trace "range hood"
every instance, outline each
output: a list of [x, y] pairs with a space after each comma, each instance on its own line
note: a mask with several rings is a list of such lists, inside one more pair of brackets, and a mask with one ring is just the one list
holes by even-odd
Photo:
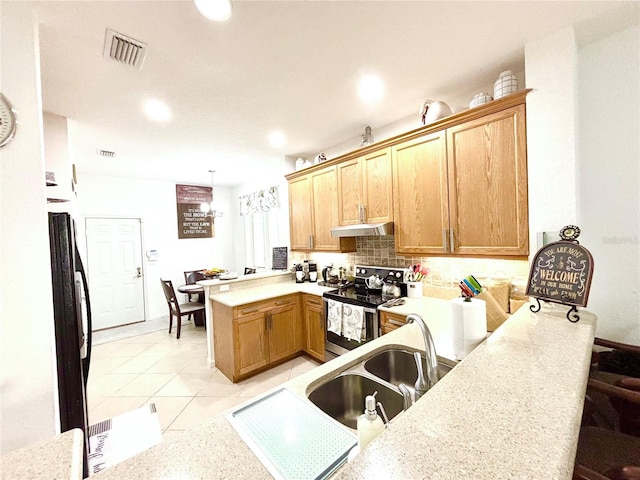
[[371, 236], [392, 235], [394, 232], [393, 222], [385, 222], [387, 223], [364, 224], [360, 224], [345, 226], [339, 226], [331, 229], [331, 237], [348, 237]]

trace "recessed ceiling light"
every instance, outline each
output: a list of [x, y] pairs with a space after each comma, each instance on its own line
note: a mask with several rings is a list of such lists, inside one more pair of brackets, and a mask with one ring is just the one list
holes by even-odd
[[383, 97], [385, 89], [384, 83], [381, 78], [376, 75], [363, 75], [358, 84], [358, 95], [363, 102], [370, 103], [377, 102]]
[[273, 131], [275, 132], [270, 133], [268, 138], [269, 142], [272, 147], [277, 148], [284, 146], [286, 142], [286, 138], [284, 134], [282, 132], [278, 131]]
[[201, 14], [207, 18], [216, 21], [224, 21], [231, 17], [231, 4], [230, 0], [194, 0], [195, 5]]
[[163, 102], [159, 100], [155, 99], [151, 99], [145, 102], [144, 108], [146, 115], [151, 119], [155, 121], [162, 122], [168, 121], [172, 115], [171, 111], [167, 105]]

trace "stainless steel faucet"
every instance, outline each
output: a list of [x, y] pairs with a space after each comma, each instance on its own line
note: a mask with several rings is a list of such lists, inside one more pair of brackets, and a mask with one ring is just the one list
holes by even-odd
[[414, 355], [418, 372], [418, 378], [415, 384], [415, 389], [416, 397], [421, 396], [437, 383], [438, 379], [438, 366], [434, 342], [427, 326], [422, 318], [419, 315], [411, 314], [406, 317], [406, 323], [416, 323], [421, 330], [424, 342], [427, 368], [426, 377], [423, 368], [420, 355], [417, 351]]

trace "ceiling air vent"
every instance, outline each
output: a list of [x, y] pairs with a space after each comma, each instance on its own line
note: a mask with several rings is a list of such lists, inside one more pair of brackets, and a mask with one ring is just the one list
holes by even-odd
[[104, 56], [125, 64], [133, 66], [141, 70], [147, 53], [147, 45], [139, 41], [107, 28], [104, 49]]
[[116, 153], [112, 151], [110, 151], [98, 149], [96, 153], [100, 156], [107, 157], [111, 157], [109, 158], [115, 157]]

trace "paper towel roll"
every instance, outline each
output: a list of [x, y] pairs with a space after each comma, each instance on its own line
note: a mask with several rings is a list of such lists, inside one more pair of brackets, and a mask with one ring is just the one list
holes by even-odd
[[466, 301], [460, 297], [451, 300], [451, 316], [452, 350], [456, 357], [461, 360], [486, 338], [487, 333], [486, 312], [486, 306], [485, 301], [475, 298]]

